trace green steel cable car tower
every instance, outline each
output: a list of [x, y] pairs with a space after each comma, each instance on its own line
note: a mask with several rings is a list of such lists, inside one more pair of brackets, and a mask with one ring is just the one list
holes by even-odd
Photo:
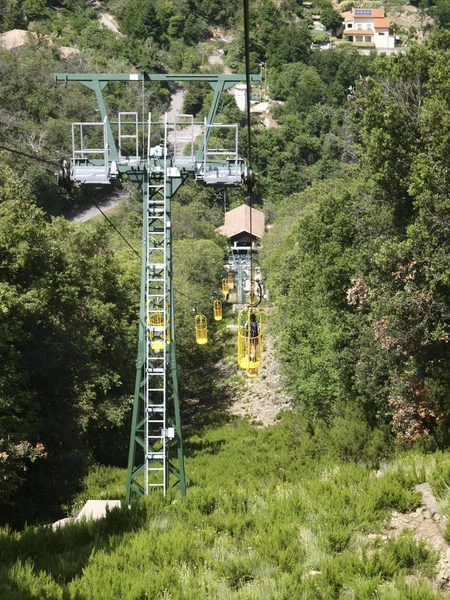
[[[101, 117], [101, 122], [72, 123], [72, 156], [69, 164], [65, 163], [60, 169], [59, 180], [63, 186], [72, 182], [79, 185], [109, 185], [125, 176], [143, 193], [143, 225], [139, 335], [133, 410], [126, 487], [126, 504], [130, 503], [134, 494], [140, 496], [148, 494], [150, 488], [162, 488], [164, 495], [171, 485], [185, 495], [186, 490], [182, 444], [180, 407], [177, 378], [175, 343], [171, 221], [171, 199], [189, 176], [206, 185], [221, 187], [252, 183], [252, 173], [238, 153], [238, 129], [236, 124], [214, 124], [221, 93], [246, 79], [246, 75], [230, 74], [150, 74], [142, 72], [129, 74], [55, 74], [55, 80], [60, 83], [79, 82], [95, 92]], [[166, 115], [163, 121], [153, 121], [150, 113], [147, 121], [139, 120], [137, 112], [119, 112], [117, 122], [110, 122], [102, 93], [108, 82], [138, 81], [143, 86], [151, 81], [208, 82], [215, 91], [208, 117], [200, 124], [194, 122], [192, 115], [177, 115], [170, 123]], [[225, 127], [235, 131], [233, 148], [224, 149], [210, 148], [208, 144], [212, 129]], [[164, 130], [162, 145], [151, 146], [152, 129], [155, 125]], [[200, 127], [202, 135], [199, 151], [194, 152], [194, 140]], [[261, 75], [251, 75], [252, 81], [261, 81]], [[174, 149], [168, 154], [169, 141]]]

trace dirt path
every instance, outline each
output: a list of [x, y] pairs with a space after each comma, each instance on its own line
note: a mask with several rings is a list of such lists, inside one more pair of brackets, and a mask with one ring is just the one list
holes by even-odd
[[107, 13], [101, 13], [100, 16], [100, 20], [101, 22], [104, 26], [122, 37], [126, 37], [118, 30], [118, 25], [115, 19], [111, 14]]
[[[100, 199], [94, 196], [94, 199], [96, 203], [104, 212], [112, 209], [119, 205], [122, 202], [130, 197], [131, 190], [126, 188], [121, 190], [111, 190], [110, 194], [105, 198]], [[85, 222], [100, 215], [101, 214], [97, 207], [91, 205], [91, 207], [79, 209], [76, 208], [66, 215], [67, 220], [73, 222]]]
[[230, 74], [234, 72], [224, 63], [224, 62], [222, 57], [224, 53], [223, 49], [213, 51], [208, 57], [208, 60], [209, 64], [214, 65], [218, 64], [222, 66], [223, 66], [223, 70], [225, 74]]
[[245, 378], [245, 388], [236, 392], [229, 406], [229, 411], [236, 416], [248, 418], [253, 421], [261, 422], [263, 426], [271, 425], [275, 422], [277, 414], [282, 410], [288, 410], [292, 408], [292, 398], [285, 390], [285, 381], [280, 369], [280, 364], [275, 355], [275, 342], [267, 328], [264, 334], [262, 365], [256, 378], [251, 379]]

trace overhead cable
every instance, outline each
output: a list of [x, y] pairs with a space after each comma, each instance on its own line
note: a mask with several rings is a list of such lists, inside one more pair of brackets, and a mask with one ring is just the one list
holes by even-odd
[[11, 153], [28, 158], [29, 158], [38, 162], [49, 164], [53, 165], [59, 168], [62, 165], [51, 160], [45, 159], [28, 154], [17, 150], [0, 145], [0, 150], [5, 150]]
[[[244, 0], [244, 39], [245, 61], [246, 83], [247, 92], [246, 97], [247, 128], [248, 138], [248, 161], [250, 169], [252, 165], [251, 146], [251, 129], [250, 96], [251, 92], [250, 79], [250, 75], [249, 24], [249, 0]], [[253, 284], [253, 245], [251, 237], [252, 237], [252, 195], [253, 177], [248, 177], [249, 212], [250, 246], [250, 277], [251, 287]]]
[[[125, 237], [109, 218], [102, 210], [99, 205], [95, 202], [90, 194], [86, 193], [86, 195], [89, 199], [99, 211], [102, 215], [113, 228], [125, 242], [129, 247], [136, 255], [141, 261], [143, 259], [140, 255], [128, 241]], [[83, 187], [83, 191], [85, 191], [85, 188]]]

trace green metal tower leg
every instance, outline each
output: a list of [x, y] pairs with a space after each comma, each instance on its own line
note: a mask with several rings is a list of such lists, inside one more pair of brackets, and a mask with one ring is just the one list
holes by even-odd
[[[146, 263], [145, 258], [147, 254], [147, 229], [143, 226], [141, 275], [139, 332], [133, 409], [126, 484], [126, 503], [131, 504], [132, 493], [143, 495], [145, 491], [144, 487], [138, 480], [144, 464], [144, 450], [145, 446], [144, 439], [145, 434], [143, 425], [145, 382], [145, 331], [146, 315], [145, 311], [146, 301]], [[143, 213], [143, 223], [145, 223], [148, 210], [148, 176], [146, 170], [144, 174]]]

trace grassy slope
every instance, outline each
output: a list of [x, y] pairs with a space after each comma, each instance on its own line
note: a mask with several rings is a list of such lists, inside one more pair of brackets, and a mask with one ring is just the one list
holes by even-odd
[[[377, 478], [373, 471], [361, 465], [346, 464], [314, 457], [314, 440], [305, 434], [301, 418], [287, 414], [273, 427], [261, 430], [245, 421], [230, 420], [219, 414], [215, 423], [186, 436], [186, 467], [189, 487], [186, 501], [171, 497], [165, 499], [157, 493], [134, 504], [132, 510], [112, 511], [104, 521], [69, 526], [54, 533], [47, 529], [30, 528], [21, 533], [2, 532], [0, 539], [0, 599], [7, 600], [33, 598], [92, 600], [237, 598], [242, 599], [298, 598], [313, 599], [344, 598], [423, 599], [440, 597], [422, 577], [431, 576], [437, 557], [407, 536], [385, 542], [367, 537], [369, 533], [382, 531], [392, 509], [404, 511], [418, 504], [418, 494], [412, 491], [413, 484], [426, 478], [427, 463], [431, 481], [437, 481], [436, 473], [450, 472], [448, 455], [421, 458], [421, 468], [414, 468], [412, 457]], [[116, 497], [123, 492], [124, 473], [119, 470], [95, 469], [88, 480], [87, 497]], [[412, 587], [403, 584], [406, 573], [418, 575]], [[437, 487], [442, 492], [447, 490], [441, 476]]]

